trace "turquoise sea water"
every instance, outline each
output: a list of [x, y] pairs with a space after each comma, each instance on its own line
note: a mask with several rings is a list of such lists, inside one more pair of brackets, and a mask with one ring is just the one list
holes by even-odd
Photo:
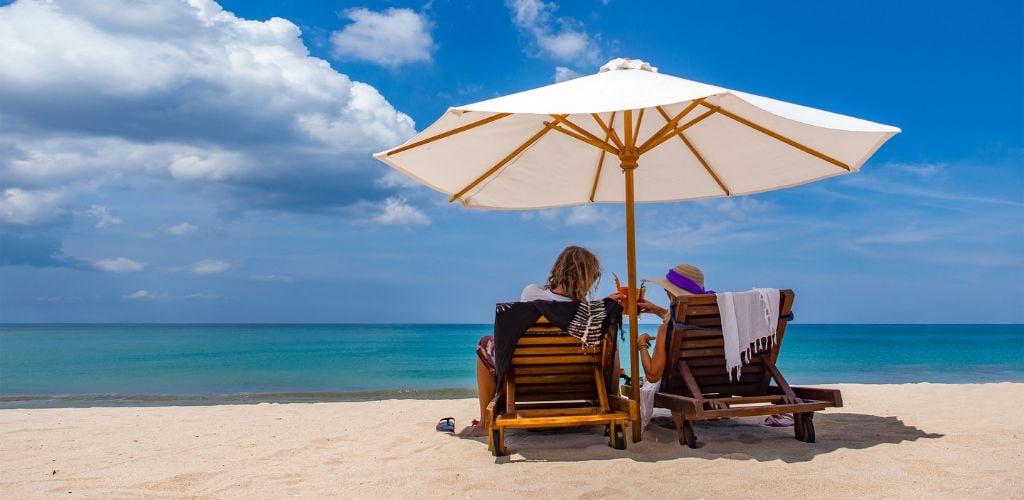
[[[492, 325], [0, 325], [0, 407], [69, 406], [136, 404], [204, 404], [268, 401], [321, 401], [413, 397], [472, 397], [475, 393], [474, 349], [478, 337], [491, 333]], [[1024, 325], [789, 325], [779, 363], [790, 382], [808, 384], [835, 383], [975, 382], [1024, 381]]]

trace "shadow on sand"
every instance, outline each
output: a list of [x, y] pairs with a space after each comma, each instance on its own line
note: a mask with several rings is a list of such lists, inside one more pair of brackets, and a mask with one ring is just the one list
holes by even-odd
[[[536, 431], [514, 430], [506, 433], [506, 447], [511, 455], [493, 459], [499, 463], [605, 460], [626, 458], [641, 462], [653, 462], [690, 457], [695, 458], [770, 461], [779, 460], [789, 463], [804, 462], [840, 449], [864, 449], [884, 444], [896, 444], [924, 439], [942, 438], [943, 434], [930, 433], [903, 423], [899, 418], [850, 413], [819, 413], [814, 417], [817, 443], [804, 443], [793, 438], [793, 428], [773, 428], [762, 425], [758, 418], [741, 418], [697, 423], [698, 449], [692, 449], [680, 445], [670, 417], [657, 415], [645, 433], [642, 443], [629, 443], [626, 451], [620, 451], [609, 448], [601, 427], [584, 427]], [[470, 437], [467, 428], [458, 437], [475, 440], [486, 446], [486, 437]]]

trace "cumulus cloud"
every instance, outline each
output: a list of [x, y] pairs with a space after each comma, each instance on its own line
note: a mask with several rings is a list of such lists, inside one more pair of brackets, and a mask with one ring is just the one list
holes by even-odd
[[425, 225], [430, 224], [430, 219], [422, 212], [418, 209], [406, 203], [404, 199], [397, 197], [392, 197], [385, 200], [383, 212], [373, 218], [374, 222], [384, 225]]
[[29, 225], [51, 221], [66, 212], [58, 205], [63, 199], [63, 195], [57, 192], [42, 190], [26, 190], [18, 188], [6, 188], [0, 194], [0, 220], [8, 224], [23, 225]]
[[281, 17], [258, 22], [237, 17], [211, 0], [179, 2], [143, 2], [115, 0], [100, 3], [65, 0], [42, 2], [21, 0], [0, 8], [0, 106], [0, 220], [7, 224], [31, 225], [48, 222], [63, 214], [78, 192], [100, 190], [112, 180], [133, 179], [128, 174], [155, 177], [171, 182], [213, 185], [227, 193], [239, 209], [254, 207], [299, 211], [326, 211], [365, 201], [378, 202], [386, 197], [367, 170], [370, 154], [402, 142], [414, 133], [413, 120], [397, 110], [374, 88], [335, 71], [326, 61], [309, 56], [297, 26]]
[[191, 273], [198, 275], [202, 275], [219, 274], [225, 272], [231, 268], [231, 264], [222, 260], [215, 260], [207, 259], [194, 263], [189, 269]]
[[194, 225], [187, 222], [183, 222], [178, 224], [167, 227], [164, 231], [166, 234], [174, 236], [186, 236], [194, 233], [198, 231], [198, 227]]
[[558, 8], [557, 3], [538, 0], [506, 0], [506, 4], [512, 13], [513, 24], [524, 34], [528, 36], [531, 42], [531, 49], [546, 57], [559, 61], [594, 64], [600, 61], [600, 51], [596, 37], [585, 31], [581, 22], [569, 17], [557, 17], [553, 14]]
[[92, 205], [90, 208], [84, 211], [84, 215], [97, 219], [93, 227], [98, 228], [105, 228], [124, 223], [122, 219], [109, 213], [105, 207], [97, 205]]
[[569, 68], [561, 66], [557, 66], [553, 77], [554, 81], [558, 83], [580, 77], [582, 74]]
[[125, 257], [117, 257], [115, 258], [101, 259], [91, 260], [92, 267], [98, 270], [116, 273], [129, 273], [142, 271], [147, 264], [141, 263]]
[[362, 60], [389, 67], [396, 67], [404, 64], [418, 62], [430, 62], [434, 42], [431, 34], [432, 22], [424, 15], [405, 8], [390, 8], [381, 12], [374, 12], [364, 8], [352, 8], [344, 11], [344, 16], [352, 22], [341, 30], [333, 32], [330, 38], [334, 57], [341, 59], [349, 59]]

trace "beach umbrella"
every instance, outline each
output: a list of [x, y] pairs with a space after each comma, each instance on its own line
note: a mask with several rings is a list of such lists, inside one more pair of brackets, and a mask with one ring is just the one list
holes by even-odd
[[[790, 187], [856, 171], [887, 139], [900, 132], [898, 128], [658, 73], [657, 69], [640, 60], [614, 59], [600, 68], [599, 73], [510, 95], [449, 109], [436, 121], [402, 145], [373, 155], [379, 160], [472, 209], [537, 209], [595, 203], [625, 203], [627, 264], [629, 286], [627, 312], [636, 310], [637, 292], [634, 203], [667, 202], [745, 195]], [[632, 380], [639, 380], [637, 315], [631, 314], [629, 334]], [[634, 442], [641, 440], [638, 420], [639, 384], [633, 383], [631, 411]]]

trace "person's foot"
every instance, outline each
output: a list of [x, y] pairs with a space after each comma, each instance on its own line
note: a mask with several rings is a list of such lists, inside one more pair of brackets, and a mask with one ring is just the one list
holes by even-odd
[[468, 434], [469, 437], [487, 437], [487, 429], [486, 425], [482, 422], [473, 419], [473, 423], [470, 427], [470, 431]]

